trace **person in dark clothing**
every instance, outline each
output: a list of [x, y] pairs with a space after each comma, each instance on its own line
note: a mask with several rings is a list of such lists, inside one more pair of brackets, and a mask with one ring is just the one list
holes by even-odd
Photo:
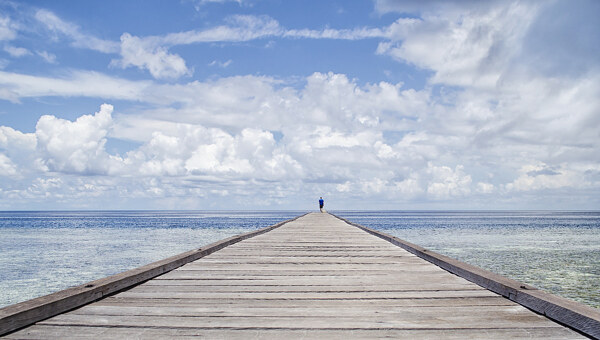
[[323, 198], [321, 197], [320, 196], [319, 203], [320, 212], [323, 212], [324, 202]]

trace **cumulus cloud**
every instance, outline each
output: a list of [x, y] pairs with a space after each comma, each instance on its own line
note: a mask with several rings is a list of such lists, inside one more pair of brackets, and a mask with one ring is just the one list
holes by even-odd
[[63, 194], [57, 191], [62, 187], [64, 183], [62, 179], [54, 177], [48, 178], [35, 178], [24, 194], [32, 198], [38, 196], [47, 196], [45, 197], [53, 196], [58, 198], [62, 198]]
[[84, 174], [108, 174], [114, 161], [119, 161], [105, 152], [106, 137], [112, 124], [111, 114], [113, 110], [112, 105], [104, 104], [95, 115], [83, 115], [73, 122], [47, 115], [41, 116], [36, 126], [37, 150], [41, 158], [41, 162], [51, 171]]
[[16, 130], [10, 127], [4, 126], [0, 126], [0, 148], [8, 150], [13, 150], [17, 152], [17, 153], [34, 149], [36, 144], [36, 140], [34, 135], [29, 133], [24, 133]]
[[3, 156], [2, 165], [4, 175], [16, 177], [20, 177], [31, 171], [37, 171], [39, 167], [36, 161], [35, 149], [36, 145], [36, 139], [34, 133], [24, 133], [6, 126], [0, 126], [0, 153]]
[[[414, 91], [402, 91], [401, 86], [386, 83], [372, 84], [362, 87], [342, 75], [317, 73], [311, 76], [304, 89], [298, 90], [290, 88], [271, 78], [250, 76], [226, 78], [205, 83], [193, 82], [187, 85], [153, 85], [138, 94], [140, 100], [161, 105], [176, 102], [182, 104], [179, 115], [174, 116], [160, 110], [141, 116], [127, 116], [115, 122], [110, 115], [113, 109], [105, 104], [97, 114], [83, 116], [72, 122], [52, 116], [43, 116], [38, 122], [29, 151], [40, 173], [60, 173], [117, 178], [179, 178], [189, 184], [171, 182], [160, 194], [152, 184], [138, 190], [150, 190], [156, 195], [177, 194], [176, 187], [183, 187], [184, 195], [189, 194], [197, 180], [214, 190], [224, 190], [233, 195], [248, 195], [257, 190], [270, 190], [267, 183], [278, 182], [280, 194], [291, 186], [300, 191], [302, 181], [315, 182], [333, 181], [340, 183], [346, 180], [359, 181], [358, 189], [373, 193], [389, 191], [395, 187], [388, 169], [380, 169], [382, 164], [373, 151], [381, 137], [381, 133], [371, 128], [378, 126], [377, 112], [380, 108], [404, 110]], [[138, 140], [141, 146], [121, 156], [106, 153], [105, 143], [112, 137]], [[245, 193], [224, 184], [225, 179], [243, 186], [254, 183], [254, 189]], [[404, 192], [417, 190], [407, 182], [402, 184]], [[341, 122], [336, 129], [326, 123], [330, 120]], [[372, 175], [374, 180], [364, 181], [359, 178]], [[9, 128], [4, 129], [13, 134], [21, 134]], [[190, 93], [201, 94], [192, 97]]]
[[[123, 196], [143, 198], [144, 192], [155, 197], [192, 195], [192, 190], [223, 192], [241, 197], [268, 190], [268, 183], [278, 183], [279, 189], [300, 191], [322, 186], [351, 197], [370, 196], [405, 201], [413, 200], [454, 201], [469, 197], [470, 193], [507, 195], [527, 191], [581, 187], [586, 183], [593, 187], [597, 185], [592, 179], [596, 163], [582, 164], [580, 159], [591, 159], [598, 148], [593, 125], [581, 123], [581, 118], [594, 119], [594, 102], [584, 101], [594, 90], [593, 83], [572, 89], [547, 85], [556, 98], [536, 109], [530, 122], [524, 126], [509, 122], [524, 118], [519, 109], [504, 102], [502, 115], [497, 114], [498, 104], [492, 106], [486, 98], [478, 102], [465, 93], [454, 98], [456, 106], [437, 106], [429, 90], [403, 89], [402, 84], [381, 83], [361, 85], [342, 74], [316, 73], [309, 76], [301, 89], [292, 88], [273, 78], [252, 76], [234, 77], [184, 84], [159, 84], [148, 82], [136, 87], [131, 98], [155, 106], [141, 115], [125, 115], [114, 121], [105, 106], [95, 115], [85, 115], [74, 121], [68, 121], [49, 116], [41, 117], [34, 136], [3, 127], [0, 142], [10, 140], [12, 144], [3, 150], [15, 149], [18, 140], [26, 150], [5, 155], [13, 163], [3, 162], [5, 169], [37, 168], [39, 172], [108, 176], [118, 182], [137, 177], [135, 190], [124, 184]], [[141, 145], [122, 155], [107, 154], [105, 144], [110, 138], [134, 140]], [[99, 197], [115, 191], [108, 185], [95, 184], [79, 185], [82, 191], [97, 188]], [[542, 168], [520, 168], [548, 152], [554, 156], [543, 159], [548, 165]], [[543, 136], [554, 128], [554, 118], [569, 128], [565, 133]], [[536, 84], [540, 98], [531, 99], [533, 103], [541, 103], [548, 95]], [[566, 176], [551, 187], [553, 172]], [[576, 107], [578, 111], [566, 114], [561, 105]], [[33, 155], [26, 159], [15, 161], [17, 153]], [[536, 139], [526, 140], [534, 131], [540, 135]], [[574, 164], [567, 169], [560, 165], [568, 161]], [[516, 169], [514, 177], [509, 176], [512, 167]], [[56, 188], [63, 196], [69, 193]], [[572, 124], [563, 120], [571, 116]], [[494, 130], [497, 124], [505, 128]]]
[[5, 155], [1, 153], [0, 154], [0, 176], [11, 177], [17, 175], [18, 171], [16, 165]]
[[176, 176], [194, 178], [200, 178], [219, 182], [227, 178], [235, 180], [248, 179], [271, 181], [296, 175], [302, 170], [299, 164], [277, 146], [272, 134], [268, 131], [246, 128], [236, 135], [230, 134], [220, 129], [214, 128], [206, 128], [200, 125], [178, 124], [176, 131], [155, 131], [150, 140], [138, 149], [127, 154], [124, 162], [130, 166], [131, 171], [135, 171], [142, 176]]
[[435, 198], [449, 198], [455, 196], [463, 196], [470, 193], [470, 186], [472, 181], [471, 176], [464, 173], [464, 166], [458, 165], [453, 169], [446, 166], [434, 166], [431, 162], [428, 166], [427, 172], [431, 175], [432, 178], [427, 188], [427, 193]]
[[418, 175], [413, 174], [412, 177], [403, 180], [398, 182], [394, 182], [395, 186], [394, 190], [399, 194], [401, 198], [405, 199], [411, 199], [422, 195], [424, 191], [422, 187], [419, 183]]

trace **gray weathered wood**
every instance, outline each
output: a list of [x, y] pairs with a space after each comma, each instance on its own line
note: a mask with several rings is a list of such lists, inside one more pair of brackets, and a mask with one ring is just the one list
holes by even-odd
[[205, 328], [201, 327], [191, 328], [154, 327], [150, 328], [126, 327], [101, 327], [39, 325], [15, 334], [8, 335], [8, 339], [65, 339], [72, 338], [74, 333], [78, 339], [165, 339], [176, 338], [189, 339], [203, 337], [210, 339], [299, 339], [338, 339], [345, 340], [350, 338], [365, 339], [374, 339], [379, 338], [432, 340], [447, 339], [452, 340], [479, 339], [483, 340], [514, 339], [537, 339], [556, 340], [577, 339], [573, 332], [563, 327], [549, 328], [521, 328], [499, 329], [495, 328], [483, 329], [462, 329], [458, 328], [444, 329], [361, 329], [354, 328], [346, 329], [266, 329], [262, 328], [230, 329]]

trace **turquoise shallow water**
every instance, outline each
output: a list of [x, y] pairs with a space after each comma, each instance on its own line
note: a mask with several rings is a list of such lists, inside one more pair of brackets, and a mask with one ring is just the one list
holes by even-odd
[[[299, 211], [264, 211], [260, 212], [230, 211], [122, 211], [84, 212], [0, 212], [0, 306], [5, 306], [140, 266], [238, 234], [277, 223], [304, 213]], [[374, 212], [338, 211], [335, 214], [360, 224], [378, 229], [441, 253], [600, 309], [600, 212], [476, 212], [438, 211], [430, 212], [382, 211]]]
[[600, 212], [546, 211], [516, 211], [464, 212], [456, 211], [408, 212], [404, 211], [350, 212], [338, 211], [336, 214], [349, 220], [387, 233], [437, 252], [511, 278], [600, 309]]

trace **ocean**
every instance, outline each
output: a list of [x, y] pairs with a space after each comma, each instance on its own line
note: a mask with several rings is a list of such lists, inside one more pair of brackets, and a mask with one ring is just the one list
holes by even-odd
[[[227, 237], [250, 231], [301, 215], [303, 211], [71, 211], [67, 212], [0, 212], [0, 307], [16, 303], [137, 267], [218, 241]], [[600, 308], [600, 212], [556, 211], [336, 211], [332, 213], [356, 223], [379, 230], [443, 254], [588, 305]]]

